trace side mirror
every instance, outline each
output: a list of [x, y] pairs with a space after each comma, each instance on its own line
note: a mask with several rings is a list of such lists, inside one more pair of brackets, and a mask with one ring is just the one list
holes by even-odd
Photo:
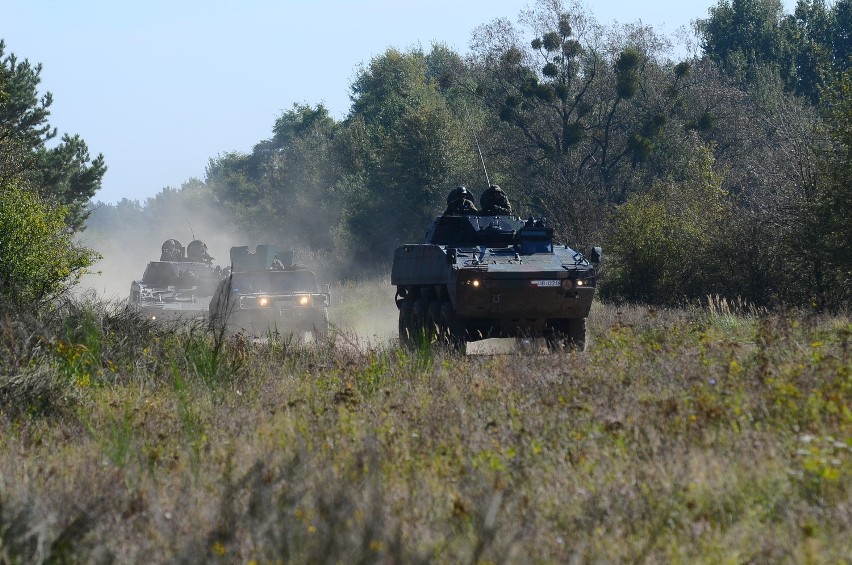
[[592, 248], [590, 255], [590, 262], [593, 264], [599, 264], [602, 259], [602, 247], [596, 246]]

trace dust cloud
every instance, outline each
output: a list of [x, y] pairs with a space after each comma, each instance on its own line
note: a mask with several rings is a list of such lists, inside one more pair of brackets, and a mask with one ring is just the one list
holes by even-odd
[[128, 297], [132, 281], [141, 278], [148, 262], [160, 260], [162, 244], [168, 239], [177, 239], [185, 247], [194, 239], [199, 239], [206, 244], [214, 265], [229, 266], [229, 251], [231, 246], [244, 244], [245, 238], [221, 210], [194, 206], [175, 206], [163, 212], [122, 202], [117, 205], [100, 205], [93, 212], [77, 242], [100, 253], [103, 258], [92, 267], [93, 272], [85, 275], [76, 289], [78, 293], [94, 291], [99, 298], [111, 301], [122, 300]]
[[[102, 254], [102, 259], [91, 269], [96, 272], [85, 275], [75, 290], [76, 294], [93, 293], [100, 299], [120, 303], [128, 298], [132, 281], [140, 278], [149, 262], [159, 260], [163, 241], [176, 238], [185, 247], [195, 238], [206, 243], [214, 265], [229, 266], [231, 246], [248, 245], [252, 251], [258, 243], [276, 243], [273, 237], [258, 242], [241, 232], [226, 211], [219, 207], [199, 204], [196, 198], [186, 203], [172, 193], [166, 206], [157, 197], [142, 205], [133, 201], [123, 201], [117, 204], [100, 204], [95, 206], [77, 242]], [[296, 249], [296, 262], [316, 272], [321, 286], [328, 284], [331, 297], [329, 320], [342, 339], [364, 347], [381, 346], [396, 342], [398, 313], [394, 300], [394, 289], [389, 280], [389, 273], [365, 280], [341, 282], [331, 266], [334, 262], [320, 254], [312, 253], [304, 249]], [[279, 249], [289, 249], [277, 241]]]
[[394, 301], [394, 289], [388, 277], [376, 277], [369, 280], [354, 282], [341, 282], [331, 285], [331, 305], [329, 309], [329, 318], [331, 323], [343, 339], [351, 339], [356, 345], [369, 347], [386, 345], [396, 342], [398, 335], [398, 310]]

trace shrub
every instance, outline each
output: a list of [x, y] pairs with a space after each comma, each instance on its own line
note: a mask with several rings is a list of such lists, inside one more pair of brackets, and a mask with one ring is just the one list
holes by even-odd
[[18, 304], [32, 304], [62, 293], [75, 284], [99, 256], [92, 250], [76, 245], [65, 221], [67, 211], [65, 207], [50, 204], [39, 197], [36, 193], [24, 188], [14, 181], [2, 185], [0, 192], [0, 298]]

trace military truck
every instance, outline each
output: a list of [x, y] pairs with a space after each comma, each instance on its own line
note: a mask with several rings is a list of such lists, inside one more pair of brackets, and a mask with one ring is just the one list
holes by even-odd
[[584, 350], [586, 341], [586, 321], [595, 293], [597, 266], [601, 258], [601, 248], [593, 247], [587, 259], [581, 252], [553, 241], [553, 231], [544, 218], [523, 220], [512, 215], [460, 215], [446, 214], [434, 220], [426, 234], [424, 243], [402, 245], [395, 250], [390, 282], [396, 287], [395, 301], [399, 311], [399, 336], [403, 345], [412, 346], [423, 340], [440, 340], [461, 349], [468, 342], [494, 337], [545, 338], [550, 349], [573, 348]]
[[157, 322], [206, 321], [208, 312], [208, 303], [224, 274], [221, 267], [212, 265], [213, 258], [208, 254], [206, 243], [195, 239], [185, 248], [177, 239], [168, 239], [162, 244], [160, 260], [149, 262], [141, 278], [131, 282], [129, 301], [130, 305], [147, 318]]
[[275, 334], [290, 334], [302, 338], [309, 334], [315, 342], [325, 339], [329, 326], [327, 309], [330, 303], [330, 295], [327, 284], [324, 291], [320, 291], [316, 275], [311, 271], [293, 262], [294, 255], [292, 251], [279, 253], [274, 245], [257, 245], [253, 254], [247, 246], [232, 247], [230, 251], [231, 272], [218, 286], [209, 304], [209, 314], [213, 329], [231, 334], [240, 333], [249, 337], [260, 338]]

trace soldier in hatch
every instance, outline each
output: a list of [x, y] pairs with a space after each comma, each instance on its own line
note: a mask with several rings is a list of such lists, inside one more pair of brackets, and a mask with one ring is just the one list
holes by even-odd
[[161, 248], [161, 254], [160, 261], [169, 261], [174, 262], [183, 261], [184, 257], [184, 249], [180, 242], [174, 239], [169, 239], [164, 242]]
[[481, 209], [481, 215], [512, 215], [512, 210], [507, 196], [498, 185], [493, 184], [482, 194], [480, 199]]
[[443, 215], [477, 215], [478, 211], [474, 203], [472, 194], [463, 186], [459, 186], [451, 191], [447, 198], [447, 208]]
[[214, 258], [209, 255], [207, 246], [202, 240], [193, 240], [188, 246], [186, 251], [189, 261], [198, 262], [204, 262], [208, 264], [211, 264]]

